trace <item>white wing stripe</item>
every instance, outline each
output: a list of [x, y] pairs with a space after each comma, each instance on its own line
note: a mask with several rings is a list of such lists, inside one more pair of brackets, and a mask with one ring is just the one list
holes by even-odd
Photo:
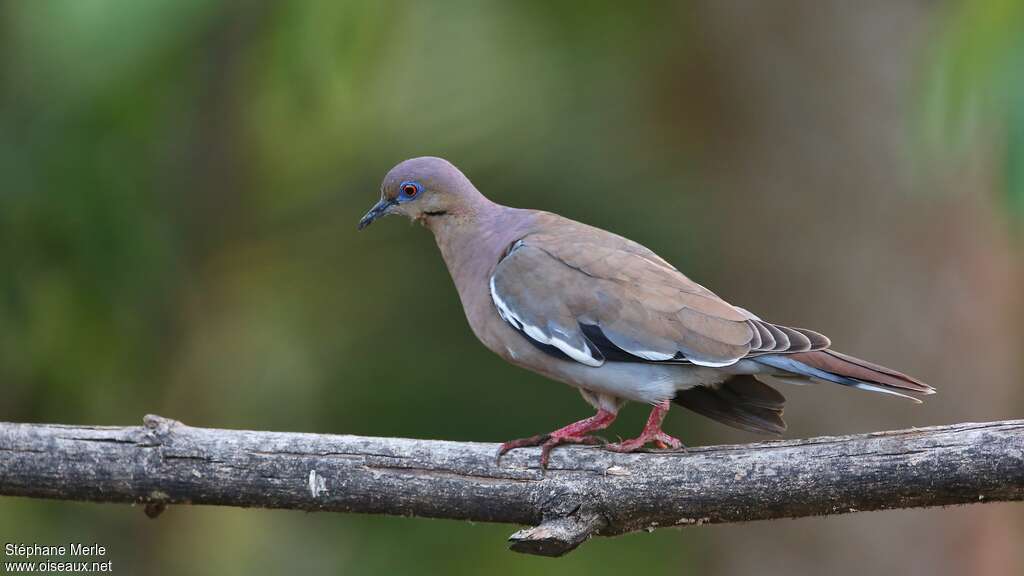
[[603, 365], [603, 360], [595, 357], [584, 340], [582, 349], [574, 347], [565, 340], [554, 336], [549, 336], [540, 328], [523, 322], [499, 296], [495, 284], [493, 275], [490, 280], [490, 294], [501, 318], [516, 328], [525, 332], [527, 336], [540, 343], [554, 346], [571, 358], [576, 361], [589, 366], [597, 367]]
[[650, 361], [662, 361], [669, 360], [675, 357], [675, 354], [669, 354], [655, 351], [637, 350], [624, 350], [628, 353]]
[[699, 360], [688, 356], [686, 356], [687, 360], [696, 365], [707, 367], [716, 367], [714, 368], [730, 366], [738, 362], [741, 358], [738, 358], [722, 361]]

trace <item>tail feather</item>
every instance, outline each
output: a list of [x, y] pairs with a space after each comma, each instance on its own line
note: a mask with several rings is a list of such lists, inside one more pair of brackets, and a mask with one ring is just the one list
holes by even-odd
[[673, 402], [692, 411], [732, 427], [762, 434], [779, 435], [787, 428], [782, 416], [785, 399], [779, 392], [749, 375], [737, 375], [719, 384], [695, 387], [678, 391]]
[[934, 388], [919, 380], [897, 371], [863, 360], [831, 350], [820, 350], [786, 355], [768, 355], [755, 359], [759, 362], [790, 373], [828, 381], [856, 388], [900, 396], [919, 402], [917, 398], [908, 395], [903, 392], [926, 395], [935, 393]]

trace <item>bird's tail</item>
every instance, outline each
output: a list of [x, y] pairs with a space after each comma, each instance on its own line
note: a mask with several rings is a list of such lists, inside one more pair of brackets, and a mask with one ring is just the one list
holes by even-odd
[[818, 379], [865, 390], [897, 395], [917, 402], [921, 401], [908, 393], [924, 395], [933, 394], [936, 390], [927, 384], [900, 372], [829, 349], [781, 355], [768, 355], [757, 357], [756, 361], [780, 370], [786, 374], [778, 375], [783, 379], [789, 377]]

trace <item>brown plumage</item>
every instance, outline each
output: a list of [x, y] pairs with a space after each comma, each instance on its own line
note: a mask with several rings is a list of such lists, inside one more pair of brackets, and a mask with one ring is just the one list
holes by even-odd
[[923, 394], [930, 394], [934, 392], [933, 388], [919, 380], [897, 371], [857, 358], [833, 350], [827, 349], [819, 351], [791, 355], [794, 359], [814, 368], [827, 372], [899, 390]]
[[716, 386], [699, 386], [679, 391], [674, 399], [673, 403], [730, 426], [751, 432], [767, 434], [780, 434], [787, 428], [782, 416], [785, 399], [778, 391], [749, 375], [737, 375]]
[[535, 304], [523, 308], [523, 313], [536, 325], [551, 321], [564, 326], [581, 323], [600, 326], [610, 341], [627, 352], [644, 351], [638, 356], [650, 360], [685, 360], [696, 364], [714, 366], [734, 364], [739, 359], [759, 354], [802, 352], [826, 348], [830, 343], [826, 337], [811, 331], [769, 324], [740, 309], [730, 305], [707, 289], [691, 280], [648, 249], [628, 239], [549, 213], [537, 213], [537, 226], [546, 232], [525, 234], [499, 262], [494, 273], [494, 286], [502, 300], [510, 299], [518, 303], [528, 301]]
[[718, 297], [645, 247], [621, 236], [546, 212], [505, 207], [489, 201], [451, 164], [439, 158], [419, 158], [400, 163], [385, 176], [379, 203], [360, 221], [361, 229], [382, 215], [400, 213], [427, 226], [433, 233], [460, 296], [472, 330], [487, 347], [510, 362], [577, 387], [598, 415], [548, 434], [503, 444], [502, 449], [541, 444], [543, 464], [551, 448], [560, 443], [593, 441], [589, 433], [610, 425], [624, 400], [637, 400], [655, 406], [641, 436], [607, 447], [616, 450], [634, 450], [651, 441], [661, 447], [682, 445], [659, 429], [670, 401], [729, 425], [752, 431], [777, 434], [784, 430], [782, 395], [757, 378], [771, 375], [781, 380], [824, 381], [897, 395], [933, 393], [932, 387], [901, 373], [833, 351], [828, 338], [814, 331], [772, 324]]

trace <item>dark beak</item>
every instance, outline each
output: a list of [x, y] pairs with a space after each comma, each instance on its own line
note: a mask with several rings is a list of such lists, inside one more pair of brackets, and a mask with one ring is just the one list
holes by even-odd
[[396, 204], [396, 201], [388, 199], [382, 198], [378, 203], [374, 205], [368, 213], [362, 217], [358, 224], [358, 230], [361, 230], [373, 223], [377, 219], [382, 216], [386, 215], [391, 207]]

